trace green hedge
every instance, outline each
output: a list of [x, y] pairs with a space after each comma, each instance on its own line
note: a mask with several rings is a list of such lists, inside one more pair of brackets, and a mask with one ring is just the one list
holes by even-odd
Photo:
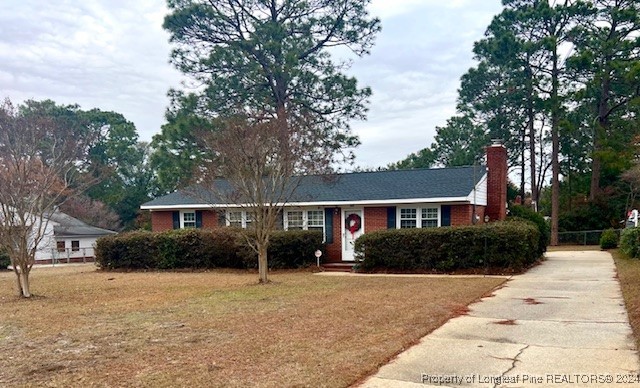
[[[257, 268], [257, 255], [249, 246], [246, 240], [239, 231], [231, 228], [221, 228], [213, 230], [193, 229], [175, 230], [157, 233], [142, 231], [131, 232], [100, 238], [96, 245], [96, 263], [103, 269], [196, 269], [221, 267], [226, 268]], [[322, 233], [311, 231], [277, 231], [272, 235], [269, 252], [269, 268], [296, 268], [310, 264], [315, 260], [314, 251], [322, 248]]]
[[611, 229], [604, 230], [601, 236], [600, 241], [600, 245], [601, 249], [612, 249], [617, 247], [618, 243], [618, 234], [616, 230], [609, 228]]
[[508, 219], [523, 219], [534, 223], [538, 229], [541, 237], [539, 242], [539, 246], [538, 250], [541, 256], [545, 252], [550, 241], [551, 232], [549, 223], [544, 218], [541, 214], [536, 212], [530, 208], [519, 205], [514, 205], [509, 208], [509, 215]]
[[534, 225], [528, 222], [493, 222], [487, 225], [446, 228], [384, 230], [365, 234], [355, 242], [356, 259], [361, 261], [360, 268], [365, 271], [384, 269], [404, 271], [416, 270], [435, 271], [445, 271], [491, 267], [498, 268], [521, 269], [532, 264], [542, 256], [539, 250], [540, 233]]
[[632, 258], [636, 258], [640, 257], [640, 228], [633, 227], [622, 230], [619, 245], [621, 251], [627, 255]]
[[11, 265], [11, 261], [9, 256], [4, 249], [0, 249], [0, 270], [4, 270], [6, 269]]
[[[269, 268], [275, 269], [294, 268], [308, 267], [316, 262], [315, 251], [319, 249], [324, 251], [323, 236], [322, 231], [291, 230], [293, 231], [276, 231], [271, 235], [268, 253], [268, 260]], [[245, 265], [249, 268], [257, 268], [257, 253], [245, 245], [242, 250]]]

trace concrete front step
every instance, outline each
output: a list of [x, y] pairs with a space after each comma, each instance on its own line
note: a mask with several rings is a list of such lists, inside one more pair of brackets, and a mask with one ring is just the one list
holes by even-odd
[[321, 266], [323, 270], [323, 271], [330, 272], [352, 272], [353, 268], [354, 267], [356, 263], [352, 262], [339, 262], [337, 263], [326, 263]]

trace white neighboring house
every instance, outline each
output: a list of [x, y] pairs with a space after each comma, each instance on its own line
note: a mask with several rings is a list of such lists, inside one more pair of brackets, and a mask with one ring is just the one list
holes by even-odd
[[53, 213], [45, 216], [47, 218], [44, 236], [37, 249], [35, 260], [35, 264], [44, 264], [93, 261], [95, 244], [98, 238], [109, 235], [116, 234], [117, 232], [96, 227], [91, 226], [58, 210]]

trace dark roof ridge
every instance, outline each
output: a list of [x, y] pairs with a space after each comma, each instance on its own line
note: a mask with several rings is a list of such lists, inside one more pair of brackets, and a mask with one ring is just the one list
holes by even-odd
[[[364, 171], [340, 172], [333, 173], [319, 174], [302, 175], [302, 177], [313, 177], [336, 176], [350, 175], [363, 174], [368, 174], [391, 173], [397, 173], [411, 171], [432, 171], [447, 170], [468, 168], [472, 168], [476, 167], [480, 169], [486, 168], [486, 164], [480, 164], [478, 165], [451, 166], [445, 167], [416, 168], [386, 170]], [[226, 179], [224, 178], [218, 178], [221, 179]]]

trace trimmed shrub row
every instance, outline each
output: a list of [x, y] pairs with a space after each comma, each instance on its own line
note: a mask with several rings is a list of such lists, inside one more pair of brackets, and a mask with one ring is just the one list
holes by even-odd
[[528, 207], [519, 205], [509, 207], [509, 216], [506, 220], [526, 220], [534, 223], [539, 230], [540, 236], [538, 247], [538, 251], [541, 256], [546, 251], [547, 247], [550, 242], [551, 230], [549, 223], [544, 218], [541, 214]]
[[[100, 238], [96, 245], [96, 263], [103, 269], [193, 269], [216, 268], [257, 268], [257, 254], [250, 247], [245, 237], [237, 230], [230, 228], [221, 228], [213, 230], [193, 229], [175, 230], [157, 233], [144, 231], [138, 231]], [[268, 254], [270, 268], [297, 268], [309, 265], [315, 261], [314, 251], [323, 248], [321, 231], [277, 231], [272, 234]]]
[[361, 261], [361, 270], [370, 271], [374, 269], [442, 271], [483, 268], [506, 268], [518, 270], [530, 265], [541, 257], [540, 246], [540, 232], [534, 224], [524, 221], [510, 221], [478, 226], [419, 229], [404, 229], [386, 230], [368, 233], [358, 238], [355, 244], [356, 258]]
[[620, 250], [625, 254], [632, 258], [636, 258], [640, 257], [640, 228], [630, 227], [632, 228], [626, 228], [622, 230], [619, 243]]

